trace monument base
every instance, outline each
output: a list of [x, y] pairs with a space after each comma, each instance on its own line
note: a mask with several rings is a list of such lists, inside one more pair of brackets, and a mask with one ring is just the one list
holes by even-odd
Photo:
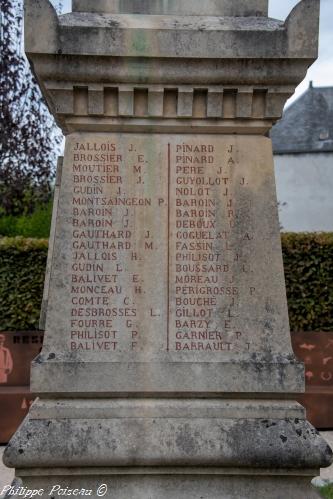
[[306, 421], [304, 410], [297, 402], [274, 400], [173, 399], [74, 399], [48, 400], [35, 401], [27, 418], [6, 449], [4, 459], [7, 466], [16, 468], [16, 476], [21, 479], [23, 488], [44, 490], [42, 497], [57, 497], [72, 489], [85, 490], [87, 495], [121, 499], [201, 499], [280, 498], [287, 494], [294, 499], [316, 498], [316, 493], [311, 484], [311, 479], [319, 474], [319, 468], [331, 464], [331, 450], [315, 429]]
[[306, 473], [281, 470], [276, 470], [201, 468], [193, 468], [147, 469], [143, 468], [121, 469], [99, 469], [91, 468], [18, 470], [18, 474], [21, 478], [25, 488], [32, 490], [44, 490], [44, 494], [38, 497], [55, 499], [62, 496], [79, 496], [104, 497], [108, 499], [234, 499], [280, 499], [285, 496], [294, 499], [318, 499], [318, 494], [311, 484], [311, 480], [314, 475], [318, 474], [316, 470]]

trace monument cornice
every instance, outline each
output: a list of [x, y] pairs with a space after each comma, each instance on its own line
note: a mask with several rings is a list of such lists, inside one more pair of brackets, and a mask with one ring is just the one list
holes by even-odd
[[[58, 17], [54, 8], [48, 0], [25, 0], [25, 41], [27, 55], [42, 53], [65, 55], [95, 55], [112, 56], [189, 58], [193, 57], [225, 59], [231, 58], [235, 59], [244, 58], [310, 59], [315, 60], [318, 55], [318, 17], [320, 0], [302, 0], [292, 11], [285, 22], [265, 17], [193, 16], [180, 16], [86, 13], [72, 12]], [[36, 24], [49, 33], [47, 37], [41, 36], [41, 32], [35, 29]], [[310, 30], [317, 35], [313, 37], [307, 37]]]
[[[265, 134], [281, 115], [284, 105], [317, 56], [317, 39], [308, 37], [307, 31], [317, 32], [319, 1], [303, 0], [291, 13], [285, 23], [265, 17], [232, 17], [113, 14], [85, 12], [75, 12], [58, 17], [49, 0], [26, 0], [26, 50], [49, 106], [65, 134], [91, 130], [110, 131], [116, 130], [168, 133], [171, 128], [182, 133], [195, 130], [199, 133], [253, 133]], [[47, 36], [32, 28], [37, 24], [47, 31]], [[214, 122], [202, 124], [207, 119]]]
[[[203, 9], [202, 0], [143, 0], [96, 0], [92, 2], [88, 0], [72, 0], [72, 6], [73, 12], [122, 13], [144, 14], [148, 15], [159, 14], [168, 15], [172, 14], [179, 15], [202, 15]], [[268, 0], [246, 0], [246, 2], [239, 0], [206, 0], [204, 9], [205, 15], [226, 16], [267, 16], [268, 12]]]

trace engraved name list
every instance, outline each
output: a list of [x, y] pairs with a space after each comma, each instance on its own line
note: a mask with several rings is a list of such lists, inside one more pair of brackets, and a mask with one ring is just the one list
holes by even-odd
[[77, 136], [71, 139], [69, 167], [63, 174], [68, 176], [68, 189], [71, 195], [65, 218], [71, 233], [70, 269], [69, 350], [84, 352], [109, 352], [110, 358], [118, 359], [118, 354], [149, 354], [167, 353], [176, 358], [188, 358], [195, 353], [207, 358], [241, 352], [248, 352], [256, 346], [251, 335], [254, 325], [247, 320], [252, 308], [257, 306], [256, 282], [260, 277], [252, 256], [259, 238], [254, 225], [255, 195], [251, 177], [242, 158], [248, 151], [240, 151], [236, 141], [228, 137], [206, 136], [159, 136], [114, 134], [95, 137], [92, 141]]

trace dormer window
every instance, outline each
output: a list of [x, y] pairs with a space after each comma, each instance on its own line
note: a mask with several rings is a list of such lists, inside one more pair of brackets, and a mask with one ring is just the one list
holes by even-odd
[[322, 132], [321, 132], [319, 136], [319, 140], [324, 141], [324, 140], [328, 140], [329, 138], [329, 132], [330, 131], [326, 130]]

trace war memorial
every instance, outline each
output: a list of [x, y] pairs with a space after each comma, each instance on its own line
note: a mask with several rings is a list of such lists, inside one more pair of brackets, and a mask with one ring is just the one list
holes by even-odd
[[32, 389], [39, 397], [5, 451], [5, 464], [16, 469], [17, 483], [26, 488], [42, 491], [40, 497], [59, 497], [59, 490], [82, 490], [111, 499], [316, 499], [310, 480], [331, 462], [331, 449], [306, 419], [305, 410], [293, 399], [304, 390], [304, 368], [292, 351], [289, 328], [271, 143], [267, 133], [282, 114], [283, 106], [317, 57], [320, 0], [301, 0], [284, 22], [268, 18], [268, 0], [73, 0], [72, 13], [58, 16], [48, 0], [25, 0], [25, 48], [48, 105], [66, 136], [64, 160], [59, 161], [42, 317], [46, 329], [43, 351], [34, 361], [31, 372]]

